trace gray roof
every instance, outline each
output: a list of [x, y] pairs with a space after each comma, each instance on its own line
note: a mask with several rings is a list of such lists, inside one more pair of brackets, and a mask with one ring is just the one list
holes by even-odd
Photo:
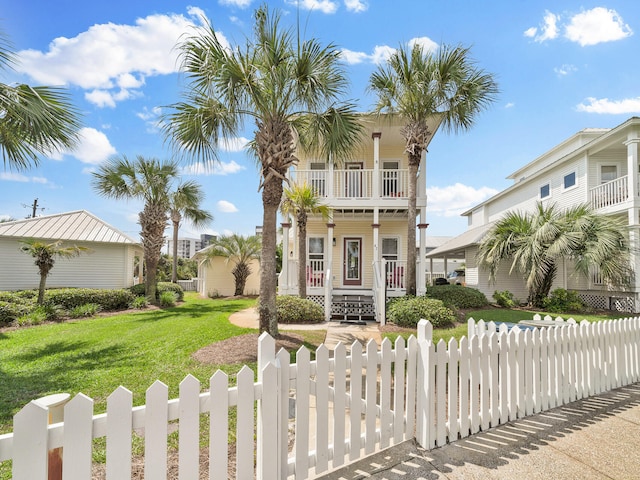
[[493, 222], [471, 229], [458, 236], [453, 238], [430, 252], [425, 256], [430, 257], [442, 257], [449, 253], [459, 252], [468, 246], [475, 245], [479, 243], [494, 224]]
[[69, 212], [9, 222], [0, 223], [0, 237], [32, 238], [58, 240], [126, 244], [138, 244], [138, 242], [85, 210]]

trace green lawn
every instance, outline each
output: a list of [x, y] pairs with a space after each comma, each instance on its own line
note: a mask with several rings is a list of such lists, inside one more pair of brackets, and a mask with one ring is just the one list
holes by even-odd
[[215, 300], [198, 298], [195, 294], [187, 294], [183, 304], [173, 308], [71, 321], [15, 330], [0, 334], [0, 433], [11, 431], [12, 416], [30, 400], [52, 393], [67, 392], [74, 395], [80, 391], [94, 399], [96, 412], [103, 412], [106, 407], [106, 397], [121, 384], [134, 392], [134, 404], [143, 404], [145, 391], [157, 378], [169, 386], [171, 398], [177, 396], [180, 382], [189, 372], [204, 382], [219, 368], [234, 374], [238, 366], [222, 366], [201, 365], [189, 356], [198, 349], [211, 343], [253, 331], [235, 326], [228, 322], [229, 314], [253, 305], [255, 300]]

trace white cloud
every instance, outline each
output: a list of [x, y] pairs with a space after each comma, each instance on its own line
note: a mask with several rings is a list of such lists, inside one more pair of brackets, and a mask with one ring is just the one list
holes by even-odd
[[348, 64], [358, 64], [369, 60], [370, 56], [363, 52], [357, 52], [350, 50], [346, 49], [342, 49], [340, 53], [341, 58]]
[[417, 37], [409, 40], [408, 45], [411, 49], [412, 47], [417, 44], [421, 45], [425, 53], [430, 52], [434, 52], [438, 49], [439, 45], [428, 37]]
[[240, 165], [234, 161], [228, 162], [217, 162], [211, 161], [206, 163], [200, 162], [186, 166], [182, 169], [182, 173], [186, 175], [200, 176], [215, 175], [225, 176], [230, 174], [234, 174], [246, 169], [244, 166]]
[[225, 139], [221, 139], [218, 143], [218, 147], [224, 151], [231, 152], [240, 152], [244, 150], [246, 146], [249, 142], [249, 139], [242, 137], [234, 137], [236, 138]]
[[511, 102], [509, 102], [505, 105], [505, 109], [509, 109], [515, 107], [515, 103]]
[[320, 11], [326, 14], [332, 14], [337, 11], [338, 5], [336, 2], [329, 0], [285, 0], [286, 3], [291, 5], [298, 6], [305, 10]]
[[228, 236], [230, 236], [234, 234], [234, 232], [233, 231], [228, 229], [224, 229], [223, 231], [223, 235]]
[[344, 3], [348, 11], [353, 11], [351, 12], [359, 13], [367, 10], [369, 6], [367, 2], [360, 0], [345, 0]]
[[559, 16], [548, 11], [546, 11], [543, 19], [543, 23], [539, 29], [536, 27], [531, 27], [524, 32], [525, 36], [532, 38], [537, 42], [541, 43], [547, 40], [553, 39], [558, 36], [558, 30], [557, 23], [559, 19]]
[[621, 114], [640, 113], [640, 97], [626, 99], [614, 101], [607, 98], [597, 99], [593, 97], [588, 97], [585, 102], [577, 105], [577, 110], [581, 112], [604, 114]]
[[225, 213], [234, 213], [238, 211], [237, 207], [232, 203], [224, 200], [219, 200], [216, 205], [219, 211]]
[[577, 69], [574, 65], [568, 64], [563, 64], [562, 66], [554, 68], [554, 71], [558, 76], [563, 77], [561, 76], [566, 76], [578, 70]]
[[463, 212], [483, 201], [498, 193], [498, 190], [488, 187], [482, 187], [478, 189], [458, 183], [444, 187], [435, 187], [427, 188], [428, 205], [427, 210], [438, 216], [447, 217], [459, 216]]
[[605, 42], [620, 40], [633, 34], [631, 27], [625, 23], [616, 11], [602, 7], [597, 7], [569, 17], [565, 23], [560, 24], [561, 16], [548, 11], [545, 12], [543, 23], [540, 28], [532, 27], [525, 31], [524, 35], [531, 38], [540, 43], [557, 38], [561, 29], [564, 31], [563, 36], [569, 40], [584, 46], [594, 45]]
[[375, 45], [373, 53], [371, 56], [373, 63], [378, 64], [385, 62], [396, 50], [395, 48], [384, 45], [382, 46]]
[[[175, 73], [178, 69], [178, 51], [175, 47], [185, 33], [193, 33], [193, 27], [201, 25], [204, 14], [201, 9], [190, 7], [187, 14], [153, 15], [137, 19], [135, 25], [107, 24], [98, 24], [72, 38], [58, 37], [51, 42], [47, 51], [25, 50], [18, 52], [20, 63], [15, 67], [19, 72], [27, 74], [39, 83], [51, 85], [75, 85], [87, 91], [85, 99], [100, 107], [113, 107], [115, 103], [140, 95], [139, 89], [145, 85], [146, 77]], [[223, 43], [229, 44], [220, 33], [219, 38]]]
[[106, 135], [102, 132], [92, 128], [85, 127], [80, 130], [80, 140], [76, 148], [72, 151], [63, 152], [66, 154], [73, 156], [82, 162], [87, 164], [96, 165], [101, 163], [111, 156], [117, 153], [116, 149], [110, 143]]
[[8, 181], [24, 183], [28, 183], [49, 184], [49, 182], [46, 178], [42, 177], [30, 177], [19, 173], [9, 172], [0, 172], [0, 181]]
[[150, 109], [145, 106], [141, 112], [135, 114], [146, 123], [147, 127], [147, 133], [156, 133], [159, 131], [160, 123], [160, 116], [162, 112], [162, 107], [154, 107]]
[[252, 2], [252, 0], [219, 0], [219, 4], [222, 5], [235, 7], [243, 9], [249, 7]]
[[594, 45], [600, 43], [619, 40], [634, 34], [629, 25], [625, 23], [615, 10], [598, 7], [574, 15], [566, 27], [565, 36], [570, 40], [578, 43], [582, 46]]

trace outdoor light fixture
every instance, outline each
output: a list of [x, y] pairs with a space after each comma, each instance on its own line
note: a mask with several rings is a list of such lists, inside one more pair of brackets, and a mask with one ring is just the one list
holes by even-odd
[[336, 246], [336, 239], [334, 236], [333, 241], [333, 246]]

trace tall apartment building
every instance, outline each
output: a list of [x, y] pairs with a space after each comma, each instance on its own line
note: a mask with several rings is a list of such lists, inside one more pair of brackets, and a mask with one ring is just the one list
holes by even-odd
[[[216, 235], [206, 234], [201, 234], [199, 239], [193, 238], [179, 238], [177, 244], [177, 257], [188, 259], [192, 257], [196, 252], [205, 248], [210, 244], [210, 242], [216, 239]], [[167, 240], [167, 253], [172, 256], [173, 244], [172, 240]]]

